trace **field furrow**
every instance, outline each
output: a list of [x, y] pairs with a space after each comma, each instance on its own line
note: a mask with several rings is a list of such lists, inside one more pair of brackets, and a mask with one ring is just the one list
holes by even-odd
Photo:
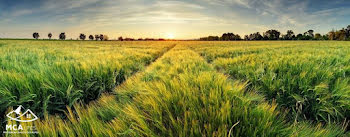
[[[152, 60], [152, 61], [147, 63], [146, 65], [145, 63], [145, 67], [147, 67], [153, 63], [158, 59], [160, 58], [166, 53], [172, 49], [177, 45], [175, 44], [173, 44], [171, 45], [164, 50], [160, 53], [153, 59]], [[140, 73], [143, 71], [136, 71], [132, 73], [129, 77], [129, 78], [136, 77], [133, 75], [136, 75], [136, 73]], [[115, 86], [111, 91], [117, 90], [115, 89], [118, 88], [118, 86], [123, 84], [124, 83], [119, 83], [121, 84], [115, 85]]]

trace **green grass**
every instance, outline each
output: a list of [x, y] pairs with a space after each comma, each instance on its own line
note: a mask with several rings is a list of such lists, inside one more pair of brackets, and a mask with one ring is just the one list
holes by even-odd
[[[344, 42], [174, 42], [59, 42], [20, 41], [10, 42], [6, 41], [5, 46], [0, 47], [0, 51], [6, 49], [16, 54], [16, 50], [26, 54], [16, 57], [29, 58], [32, 52], [44, 54], [51, 51], [57, 59], [54, 63], [63, 64], [75, 68], [65, 71], [53, 70], [48, 72], [62, 74], [74, 74], [75, 79], [95, 79], [113, 77], [111, 73], [102, 73], [110, 69], [123, 68], [123, 80], [112, 85], [118, 85], [116, 89], [108, 88], [114, 92], [104, 92], [99, 86], [110, 82], [103, 81], [91, 91], [84, 86], [85, 81], [71, 87], [72, 89], [81, 86], [81, 97], [71, 104], [56, 105], [62, 107], [60, 112], [66, 109], [64, 118], [60, 113], [51, 114], [42, 113], [42, 117], [34, 123], [39, 132], [39, 136], [163, 136], [330, 136], [350, 136], [346, 129], [346, 119], [349, 115], [349, 97], [347, 69], [348, 43]], [[51, 76], [47, 73], [38, 73], [43, 78], [54, 83], [67, 82], [61, 75]], [[10, 70], [25, 76], [35, 76], [33, 73], [25, 73], [21, 70], [27, 68], [23, 66], [18, 70], [14, 67]], [[28, 68], [28, 72], [34, 72], [41, 69], [58, 68], [53, 65], [46, 65], [38, 69]], [[39, 95], [60, 94], [57, 90], [50, 90], [45, 93], [34, 93]], [[63, 84], [53, 84], [52, 89], [66, 89]], [[87, 75], [91, 71], [102, 71], [97, 75]], [[24, 77], [29, 85], [36, 83], [29, 78]], [[71, 57], [72, 61], [59, 59], [66, 56]], [[11, 83], [9, 78], [16, 78], [9, 75], [6, 83]], [[118, 62], [119, 66], [115, 67], [112, 62]], [[20, 48], [26, 49], [30, 52], [22, 52]], [[146, 64], [150, 64], [146, 69], [142, 69]], [[70, 95], [75, 92], [62, 92]], [[166, 53], [175, 43], [177, 45]], [[19, 82], [14, 82], [18, 85], [26, 84]], [[13, 66], [19, 62], [15, 62], [8, 66]], [[80, 69], [84, 70], [82, 74], [78, 73]], [[96, 97], [89, 98], [89, 93]], [[87, 102], [97, 98], [97, 101]], [[162, 57], [153, 62], [158, 56]], [[38, 107], [39, 112], [44, 108]], [[85, 62], [85, 65], [76, 65]], [[51, 99], [56, 102], [56, 97]], [[39, 56], [39, 60], [44, 60]], [[323, 111], [327, 109], [333, 111]]]
[[[75, 105], [76, 114], [71, 111], [67, 113], [69, 120], [65, 120], [55, 117], [48, 117], [36, 124], [40, 132], [39, 136], [342, 136], [345, 132], [335, 125], [321, 126], [323, 125], [314, 125], [307, 122], [295, 123], [287, 122], [284, 113], [276, 110], [277, 105], [274, 103], [270, 104], [265, 101], [263, 97], [253, 92], [245, 93], [246, 84], [235, 80], [231, 80], [223, 74], [216, 72], [216, 70], [196, 53], [190, 50], [185, 46], [178, 45], [153, 64], [144, 72], [140, 73], [126, 81], [123, 85], [116, 89], [115, 96], [109, 95], [104, 96], [97, 101], [86, 107], [79, 105]], [[48, 129], [45, 127], [53, 127]]]
[[349, 84], [350, 68], [350, 42], [326, 42], [321, 42], [241, 42], [226, 44], [228, 43], [211, 43], [206, 46], [191, 46], [197, 51], [207, 58], [208, 61], [213, 63], [217, 69], [228, 74], [234, 79], [249, 80], [249, 87], [265, 96], [270, 101], [275, 100], [280, 107], [290, 109], [290, 119], [295, 121], [306, 120], [314, 120], [319, 122], [334, 123], [344, 123], [345, 127], [350, 117], [350, 88]]
[[4, 112], [8, 107], [22, 105], [26, 108], [30, 108], [41, 116], [45, 113], [55, 114], [56, 113], [64, 113], [66, 106], [71, 106], [78, 101], [88, 102], [97, 98], [104, 92], [111, 92], [114, 87], [118, 85], [135, 72], [141, 70], [147, 64], [151, 62], [163, 52], [167, 50], [173, 43], [138, 43], [136, 42], [127, 44], [118, 42], [88, 42], [36, 41], [5, 40], [0, 42], [2, 46], [0, 48], [0, 107], [0, 112]]

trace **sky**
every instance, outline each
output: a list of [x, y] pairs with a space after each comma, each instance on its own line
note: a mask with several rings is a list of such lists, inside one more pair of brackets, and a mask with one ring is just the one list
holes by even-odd
[[47, 38], [47, 34], [51, 32], [54, 38], [58, 38], [59, 33], [65, 32], [68, 38], [77, 39], [80, 33], [89, 34], [103, 34], [108, 35], [110, 39], [115, 39], [120, 36], [138, 38], [147, 38], [145, 37], [160, 38], [191, 39], [211, 35], [217, 35], [221, 37], [222, 33], [231, 32], [242, 36], [256, 32], [263, 32], [269, 29], [276, 29], [284, 33], [290, 29], [297, 33], [302, 33], [310, 29], [322, 34], [326, 33], [333, 29], [340, 29], [350, 24], [350, 0], [178, 0], [174, 1], [162, 0], [0, 0], [0, 38], [32, 38], [33, 32], [39, 32], [41, 38]]

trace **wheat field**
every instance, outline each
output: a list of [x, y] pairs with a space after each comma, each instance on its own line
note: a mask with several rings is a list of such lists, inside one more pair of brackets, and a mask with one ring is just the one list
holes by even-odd
[[[327, 136], [331, 137], [344, 136], [349, 136], [350, 98], [350, 42], [332, 41], [249, 41], [221, 42], [177, 41], [151, 42], [147, 41], [140, 42], [98, 41], [48, 41], [26, 40], [0, 40], [0, 112], [4, 115], [17, 106], [21, 105], [34, 111], [41, 118], [33, 123], [38, 131], [38, 135], [26, 134], [22, 136], [158, 136]], [[0, 118], [2, 125], [13, 122], [4, 117]], [[8, 136], [21, 136], [17, 134], [4, 134]]]

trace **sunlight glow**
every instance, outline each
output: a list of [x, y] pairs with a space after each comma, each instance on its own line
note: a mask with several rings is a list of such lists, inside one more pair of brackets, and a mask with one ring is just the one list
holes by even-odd
[[175, 37], [176, 36], [172, 33], [168, 33], [166, 36], [167, 39], [174, 39]]

